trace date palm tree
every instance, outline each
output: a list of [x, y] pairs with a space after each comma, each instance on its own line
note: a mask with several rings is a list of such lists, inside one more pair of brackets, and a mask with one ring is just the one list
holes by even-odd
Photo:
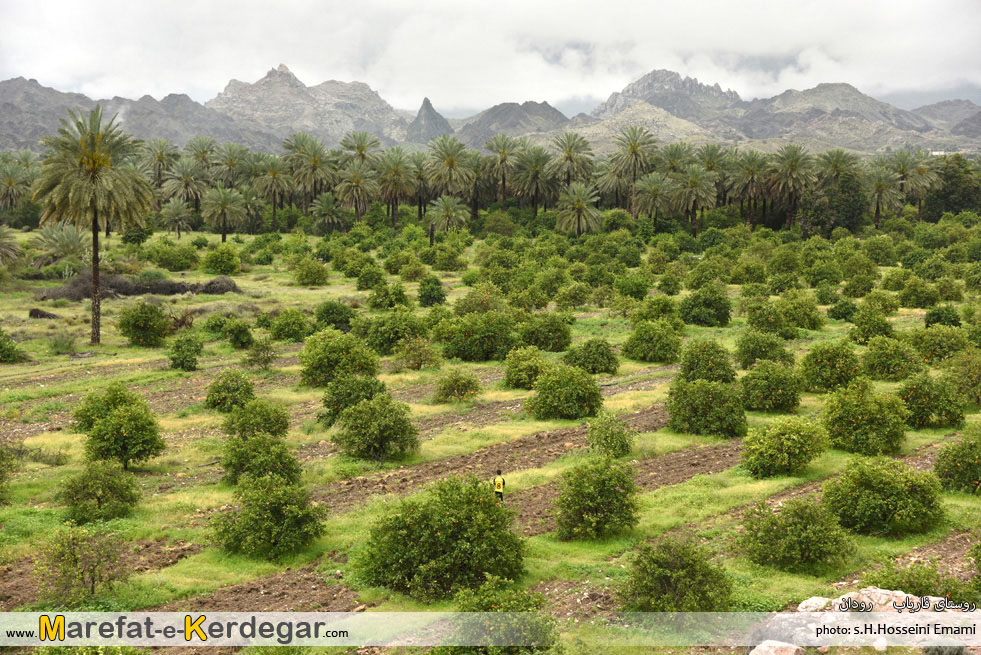
[[771, 170], [774, 191], [786, 201], [786, 229], [790, 229], [797, 212], [800, 200], [804, 193], [815, 181], [814, 160], [804, 147], [797, 144], [789, 144], [780, 148], [773, 158]]
[[175, 145], [166, 139], [158, 138], [144, 142], [141, 154], [141, 161], [149, 175], [156, 189], [160, 190], [163, 185], [165, 174], [179, 159], [180, 155]]
[[327, 148], [320, 140], [306, 133], [296, 133], [284, 141], [283, 147], [287, 151], [283, 158], [303, 198], [304, 208], [308, 208], [311, 201], [323, 191], [332, 187], [337, 181], [336, 172], [332, 166]]
[[[202, 136], [191, 138], [184, 146], [184, 153], [192, 159], [198, 166], [204, 175], [209, 176], [214, 162], [217, 148], [216, 142], [213, 138]], [[211, 179], [208, 177], [207, 180], [210, 184]]]
[[521, 151], [517, 156], [513, 178], [518, 195], [529, 199], [531, 203], [533, 216], [537, 216], [540, 201], [551, 193], [554, 188], [554, 177], [548, 173], [549, 163], [551, 159], [550, 155], [541, 146], [531, 146]]
[[[733, 188], [733, 192], [740, 200], [740, 210], [745, 217], [746, 225], [750, 227], [757, 210], [757, 202], [764, 197], [768, 180], [767, 176], [769, 165], [767, 156], [759, 151], [749, 150], [739, 155], [736, 161]], [[747, 202], [749, 206], [749, 211], [745, 213], [744, 208]]]
[[628, 126], [615, 138], [616, 150], [611, 159], [612, 166], [629, 181], [631, 196], [630, 210], [635, 221], [638, 215], [636, 183], [638, 179], [646, 173], [653, 159], [655, 152], [655, 140], [652, 134], [645, 128], [638, 126]]
[[492, 170], [496, 180], [499, 180], [498, 187], [498, 199], [502, 210], [507, 210], [507, 181], [515, 169], [518, 156], [525, 146], [524, 142], [504, 134], [495, 134], [483, 147], [494, 155]]
[[0, 225], [0, 265], [8, 264], [20, 257], [23, 251], [18, 244], [15, 233], [9, 227]]
[[164, 203], [160, 210], [160, 214], [163, 224], [167, 226], [169, 231], [176, 230], [178, 240], [180, 240], [183, 231], [190, 231], [190, 225], [189, 220], [190, 212], [186, 203], [180, 199], [175, 197]]
[[280, 157], [272, 155], [266, 155], [258, 166], [259, 173], [254, 182], [254, 187], [259, 194], [271, 202], [273, 212], [272, 216], [274, 228], [277, 225], [277, 207], [281, 205], [285, 196], [293, 187], [293, 181], [287, 170], [284, 162]]
[[91, 343], [98, 344], [101, 340], [101, 302], [99, 240], [99, 227], [112, 221], [118, 224], [142, 224], [144, 216], [152, 206], [153, 192], [145, 177], [134, 167], [125, 165], [127, 161], [139, 154], [140, 143], [121, 131], [113, 119], [103, 125], [101, 106], [96, 106], [85, 119], [81, 112], [69, 111], [70, 120], [62, 120], [58, 134], [41, 139], [46, 150], [33, 198], [43, 206], [42, 222], [47, 223], [67, 221], [77, 226], [90, 226], [92, 235], [92, 310]]
[[244, 179], [250, 153], [246, 147], [232, 143], [224, 143], [215, 150], [213, 158], [213, 178], [227, 188], [234, 188]]
[[659, 211], [667, 207], [669, 203], [670, 180], [665, 174], [652, 171], [637, 181], [637, 196], [638, 210], [645, 213], [652, 218], [655, 231], [657, 228]]
[[716, 199], [715, 176], [698, 163], [691, 163], [680, 173], [672, 177], [671, 194], [674, 199], [675, 204], [688, 220], [694, 236], [698, 234], [698, 213], [714, 206]]
[[374, 166], [378, 156], [376, 151], [381, 147], [381, 143], [378, 138], [364, 131], [355, 131], [345, 135], [340, 142], [340, 146], [344, 153], [343, 166], [348, 164], [353, 160], [357, 160], [361, 165]]
[[430, 218], [431, 224], [436, 229], [446, 232], [464, 227], [467, 223], [468, 211], [464, 203], [454, 196], [442, 195], [431, 203], [427, 214]]
[[676, 142], [664, 146], [659, 153], [659, 166], [665, 172], [671, 174], [676, 174], [684, 172], [690, 164], [695, 163], [695, 154], [690, 145], [684, 142]]
[[922, 153], [918, 153], [918, 155], [910, 170], [910, 177], [908, 178], [909, 190], [909, 194], [917, 200], [917, 218], [919, 219], [922, 208], [923, 201], [929, 191], [937, 185], [940, 179], [935, 166], [936, 160]]
[[827, 186], [831, 184], [837, 184], [843, 175], [859, 173], [859, 160], [857, 156], [842, 149], [833, 149], [822, 153], [817, 158], [817, 181], [822, 186]]
[[576, 132], [565, 132], [553, 138], [551, 145], [555, 153], [549, 164], [548, 174], [555, 177], [563, 182], [567, 188], [575, 181], [588, 181], [591, 177], [594, 165], [592, 148], [587, 140]]
[[64, 222], [56, 224], [45, 224], [35, 234], [31, 241], [31, 246], [40, 253], [32, 262], [35, 267], [40, 268], [66, 259], [87, 260], [91, 252], [91, 241], [87, 239], [85, 229], [80, 229], [70, 222]]
[[568, 232], [575, 232], [577, 238], [585, 233], [599, 231], [601, 223], [601, 212], [595, 205], [600, 198], [594, 188], [581, 182], [573, 182], [561, 193], [558, 204], [558, 214], [556, 224], [556, 229]]
[[23, 199], [30, 194], [30, 185], [26, 171], [15, 163], [0, 164], [0, 209], [12, 209], [18, 206]]
[[873, 165], [867, 176], [867, 185], [874, 216], [874, 225], [877, 230], [880, 225], [882, 210], [888, 211], [902, 207], [904, 196], [902, 190], [900, 175], [886, 167], [883, 162], [878, 162]]
[[417, 207], [417, 220], [421, 223], [425, 210], [425, 204], [430, 195], [427, 169], [428, 158], [425, 152], [412, 152], [409, 158], [412, 166], [414, 194], [414, 200]]
[[244, 200], [241, 193], [236, 188], [227, 189], [220, 183], [215, 187], [207, 192], [202, 201], [202, 216], [206, 222], [214, 228], [220, 230], [222, 243], [226, 242], [227, 232], [231, 229], [235, 229], [245, 221], [247, 214]]
[[466, 146], [452, 135], [441, 135], [429, 143], [429, 150], [426, 168], [427, 180], [434, 191], [447, 195], [461, 197], [469, 188], [477, 172], [469, 166], [470, 162]]
[[333, 194], [330, 191], [320, 194], [314, 202], [311, 209], [312, 214], [318, 221], [317, 225], [321, 227], [321, 232], [325, 234], [343, 226], [343, 222], [342, 211]]
[[195, 211], [200, 211], [200, 199], [206, 188], [207, 184], [197, 164], [189, 157], [181, 157], [165, 174], [162, 190], [164, 196], [170, 198], [177, 198], [194, 206]]
[[608, 160], [602, 160], [596, 164], [594, 171], [594, 177], [597, 190], [602, 194], [613, 197], [615, 207], [621, 207], [621, 199], [626, 196], [631, 187], [630, 179], [625, 171]]
[[409, 198], [414, 193], [415, 177], [414, 165], [406, 150], [399, 145], [386, 151], [382, 156], [378, 165], [378, 181], [381, 198], [386, 201], [388, 213], [391, 217], [393, 229], [397, 228], [398, 211], [399, 205], [403, 200]]
[[357, 221], [361, 219], [367, 211], [372, 199], [379, 195], [379, 187], [372, 171], [369, 166], [357, 159], [353, 159], [341, 173], [341, 180], [335, 189], [338, 198], [347, 206], [354, 209]]

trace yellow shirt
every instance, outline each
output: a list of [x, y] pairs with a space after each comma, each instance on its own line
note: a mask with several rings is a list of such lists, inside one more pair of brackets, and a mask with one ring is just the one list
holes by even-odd
[[494, 480], [494, 488], [495, 492], [504, 492], [505, 481], [503, 477], [497, 476]]

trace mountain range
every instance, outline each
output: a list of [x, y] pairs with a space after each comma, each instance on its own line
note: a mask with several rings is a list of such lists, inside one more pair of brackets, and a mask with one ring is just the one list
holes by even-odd
[[546, 102], [501, 103], [466, 119], [445, 119], [426, 97], [415, 114], [394, 108], [365, 83], [330, 80], [308, 87], [282, 64], [252, 84], [232, 79], [216, 97], [202, 104], [183, 94], [171, 94], [158, 101], [148, 95], [136, 100], [117, 97], [97, 101], [77, 93], [62, 92], [21, 77], [0, 82], [0, 149], [40, 149], [39, 138], [55, 132], [70, 108], [90, 109], [100, 102], [108, 115], [116, 114], [125, 130], [140, 138], [165, 138], [181, 145], [194, 136], [209, 136], [220, 142], [236, 142], [261, 151], [278, 152], [284, 139], [294, 132], [308, 132], [334, 148], [349, 131], [362, 130], [376, 135], [384, 145], [402, 144], [417, 150], [440, 134], [452, 134], [471, 147], [480, 148], [496, 132], [525, 137], [531, 142], [544, 144], [564, 130], [576, 130], [589, 139], [598, 155], [611, 152], [618, 131], [631, 124], [647, 127], [661, 143], [685, 140], [693, 143], [716, 142], [771, 151], [788, 142], [801, 143], [815, 152], [838, 147], [866, 154], [911, 147], [935, 151], [981, 152], [981, 107], [968, 100], [947, 100], [907, 111], [868, 96], [847, 83], [825, 83], [804, 91], [788, 90], [772, 98], [743, 100], [738, 93], [666, 70], [653, 70], [612, 95], [592, 111], [569, 118]]

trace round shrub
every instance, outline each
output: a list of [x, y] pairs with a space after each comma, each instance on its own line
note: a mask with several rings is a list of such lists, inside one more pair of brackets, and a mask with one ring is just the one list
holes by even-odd
[[324, 329], [307, 338], [299, 356], [302, 367], [301, 372], [301, 382], [306, 385], [318, 387], [325, 386], [337, 377], [348, 375], [364, 375], [373, 376], [378, 373], [378, 356], [359, 339], [352, 334], [345, 334], [333, 329]]
[[794, 357], [786, 348], [783, 340], [776, 335], [754, 330], [745, 330], [737, 337], [736, 344], [735, 360], [741, 369], [751, 368], [758, 361], [767, 360], [790, 365], [794, 364]]
[[909, 278], [898, 295], [902, 307], [913, 308], [926, 308], [931, 307], [939, 302], [939, 293], [935, 286], [915, 276]]
[[818, 392], [831, 390], [848, 384], [859, 374], [859, 359], [846, 341], [817, 343], [802, 359], [800, 369], [806, 388]]
[[891, 337], [893, 333], [892, 326], [882, 313], [870, 306], [862, 305], [851, 319], [855, 326], [849, 333], [849, 338], [859, 344], [867, 344], [870, 339], [877, 337]]
[[325, 532], [326, 507], [312, 504], [309, 494], [300, 486], [274, 475], [269, 475], [258, 478], [244, 477], [234, 493], [241, 510], [219, 514], [213, 519], [211, 524], [217, 544], [226, 551], [266, 559], [275, 559], [300, 552]]
[[672, 298], [662, 295], [654, 295], [646, 298], [639, 304], [630, 317], [631, 323], [636, 325], [642, 322], [663, 319], [669, 322], [674, 329], [680, 333], [684, 330], [684, 323], [680, 317], [677, 304]]
[[928, 328], [936, 324], [956, 327], [960, 327], [961, 323], [960, 316], [956, 308], [950, 305], [943, 305], [928, 309], [924, 317], [925, 327]]
[[237, 319], [231, 319], [225, 323], [223, 332], [229, 343], [234, 349], [246, 349], [252, 346], [254, 342], [252, 331], [248, 323], [243, 320]]
[[[556, 619], [547, 611], [545, 597], [540, 593], [514, 587], [511, 581], [488, 573], [485, 581], [475, 589], [463, 589], [454, 596], [457, 611], [468, 613], [467, 619], [459, 624], [460, 643], [481, 643], [487, 641], [487, 635], [495, 635], [494, 643], [502, 643], [505, 636], [520, 635], [521, 647], [495, 647], [472, 649], [465, 647], [467, 652], [478, 651], [524, 654], [557, 652], [562, 650]], [[462, 651], [451, 647], [434, 649], [434, 653], [457, 653]]]
[[974, 348], [969, 348], [955, 354], [945, 363], [946, 369], [944, 376], [957, 390], [961, 395], [976, 404], [981, 404], [981, 350]]
[[581, 369], [574, 367], [560, 365], [550, 367], [538, 376], [533, 387], [537, 394], [526, 403], [526, 407], [535, 418], [540, 420], [555, 419], [577, 419], [596, 415], [602, 405], [602, 397], [598, 385], [590, 375]]
[[190, 332], [183, 332], [174, 339], [167, 354], [170, 361], [170, 367], [176, 369], [187, 371], [193, 371], [197, 369], [198, 357], [203, 353], [203, 344], [197, 336]]
[[429, 340], [424, 337], [405, 337], [396, 344], [394, 362], [397, 370], [407, 369], [412, 370], [419, 370], [425, 368], [439, 368], [442, 362], [442, 358], [437, 350]]
[[946, 443], [941, 449], [934, 464], [934, 471], [944, 489], [955, 491], [964, 491], [976, 493], [981, 483], [981, 435], [981, 431], [975, 429], [959, 440]]
[[645, 612], [716, 612], [727, 611], [730, 605], [732, 592], [732, 583], [723, 568], [712, 563], [710, 552], [693, 541], [676, 537], [660, 537], [653, 543], [642, 544], [628, 566], [627, 578], [619, 590], [619, 597], [627, 610]]
[[735, 378], [735, 372], [728, 351], [717, 342], [711, 339], [699, 338], [687, 342], [682, 350], [680, 376], [687, 381], [693, 381], [699, 379], [721, 382], [732, 382]]
[[614, 287], [619, 294], [639, 300], [641, 300], [648, 294], [650, 286], [648, 281], [645, 276], [638, 274], [630, 274], [617, 277], [614, 282]]
[[775, 334], [784, 339], [792, 339], [797, 337], [797, 329], [788, 323], [786, 317], [778, 309], [775, 303], [762, 299], [754, 299], [748, 303], [746, 308], [747, 320], [749, 327], [760, 332]]
[[381, 268], [372, 263], [372, 264], [363, 267], [358, 274], [356, 288], [359, 290], [366, 290], [373, 289], [385, 281], [385, 273]]
[[552, 313], [535, 314], [519, 327], [519, 338], [526, 345], [535, 346], [546, 352], [560, 352], [566, 350], [571, 343], [571, 329], [569, 324], [562, 316]]
[[815, 288], [815, 296], [818, 303], [822, 305], [833, 305], [840, 300], [840, 296], [838, 294], [838, 289], [837, 285], [822, 283]]
[[927, 472], [919, 472], [900, 462], [886, 458], [860, 458], [851, 461], [840, 476], [826, 483], [823, 492], [823, 501], [844, 527], [861, 534], [881, 534], [896, 535], [925, 532], [939, 523], [944, 514], [940, 498], [940, 485], [935, 475]]
[[94, 521], [107, 521], [129, 515], [139, 501], [141, 495], [137, 481], [117, 464], [99, 461], [91, 461], [82, 472], [64, 481], [56, 496], [57, 501], [68, 506], [67, 519], [78, 524]]
[[293, 275], [296, 285], [310, 287], [322, 286], [326, 284], [329, 276], [329, 268], [322, 263], [310, 257], [304, 257], [295, 264], [293, 271]]
[[591, 290], [587, 284], [580, 282], [575, 282], [561, 288], [555, 297], [556, 306], [564, 310], [580, 308], [588, 304]]
[[166, 337], [172, 332], [173, 322], [167, 315], [162, 308], [144, 301], [128, 307], [122, 311], [117, 325], [121, 334], [129, 339], [131, 345], [146, 347], [157, 347], [163, 344]]
[[758, 564], [774, 566], [784, 570], [793, 570], [818, 564], [838, 561], [850, 550], [850, 543], [846, 531], [840, 526], [836, 517], [825, 506], [815, 499], [797, 498], [790, 500], [777, 512], [762, 501], [749, 511], [744, 518], [740, 544], [750, 560]]
[[428, 330], [424, 320], [420, 317], [414, 315], [410, 309], [400, 308], [372, 319], [362, 317], [353, 321], [351, 330], [353, 334], [364, 339], [367, 344], [380, 355], [389, 355], [393, 353], [398, 343], [403, 340], [408, 338], [425, 336]]
[[480, 391], [480, 383], [475, 375], [459, 370], [451, 370], [438, 378], [435, 385], [434, 401], [439, 403], [463, 401], [475, 398]]
[[842, 298], [836, 302], [833, 306], [828, 309], [828, 318], [836, 320], [851, 321], [858, 310], [858, 306], [852, 301], [846, 298]]
[[315, 313], [316, 322], [319, 329], [332, 328], [345, 332], [350, 331], [350, 324], [356, 313], [354, 309], [347, 305], [339, 301], [327, 300], [322, 303], [316, 308]]
[[255, 340], [243, 360], [244, 364], [249, 367], [265, 370], [269, 369], [276, 358], [275, 346], [269, 337], [263, 336]]
[[632, 359], [647, 362], [673, 363], [679, 359], [681, 347], [681, 337], [666, 320], [662, 319], [652, 322], [643, 322], [636, 325], [622, 348], [623, 355]]
[[224, 328], [229, 319], [229, 317], [217, 312], [216, 312], [209, 315], [202, 324], [203, 329], [215, 338], [219, 338], [224, 336]]
[[245, 373], [237, 370], [227, 370], [220, 373], [208, 387], [205, 402], [205, 407], [217, 410], [221, 412], [232, 412], [235, 408], [242, 407], [255, 397], [253, 384]]
[[85, 446], [86, 453], [91, 459], [119, 461], [126, 470], [131, 462], [140, 463], [164, 452], [165, 444], [159, 433], [159, 425], [156, 418], [144, 400], [137, 403], [116, 407], [95, 422], [89, 431]]
[[766, 478], [781, 475], [796, 475], [828, 447], [828, 436], [824, 428], [810, 420], [794, 417], [781, 419], [751, 430], [743, 442], [741, 455], [744, 467], [756, 478]]
[[863, 373], [873, 379], [879, 380], [900, 381], [922, 370], [924, 366], [921, 358], [918, 354], [908, 343], [892, 338], [879, 336], [871, 338], [868, 343], [868, 348], [862, 356], [862, 367]]
[[563, 474], [559, 484], [559, 494], [555, 502], [557, 531], [559, 539], [601, 539], [621, 533], [634, 527], [639, 520], [633, 469], [629, 464], [601, 458], [595, 458], [576, 466]]
[[731, 303], [723, 290], [713, 285], [709, 285], [694, 291], [682, 300], [679, 309], [679, 315], [686, 324], [691, 324], [712, 327], [723, 327], [729, 324], [732, 310]]
[[515, 513], [496, 500], [485, 482], [471, 477], [453, 477], [437, 482], [425, 499], [402, 501], [397, 509], [371, 526], [366, 545], [354, 565], [359, 576], [366, 584], [384, 587], [423, 599], [444, 598], [459, 589], [478, 588], [491, 575], [517, 580], [523, 573], [524, 543], [510, 528]]
[[27, 360], [27, 356], [17, 347], [16, 343], [7, 332], [0, 328], [0, 363], [19, 363]]
[[276, 340], [292, 342], [300, 342], [313, 332], [313, 324], [303, 311], [293, 308], [288, 308], [281, 311], [279, 315], [272, 320], [270, 327], [270, 335]]
[[849, 277], [846, 281], [842, 289], [842, 294], [847, 297], [852, 298], [861, 298], [870, 292], [874, 287], [877, 280], [876, 276], [871, 274], [860, 274]]
[[921, 356], [926, 364], [932, 365], [947, 360], [957, 353], [967, 348], [969, 344], [965, 331], [960, 328], [944, 325], [934, 325], [928, 328], [912, 330], [902, 334]]
[[474, 313], [482, 314], [490, 312], [502, 312], [507, 307], [503, 294], [494, 284], [486, 283], [476, 284], [464, 297], [458, 299], [453, 306], [455, 314], [459, 316]]
[[363, 400], [343, 411], [338, 418], [339, 431], [332, 441], [347, 455], [364, 459], [382, 460], [402, 457], [418, 447], [418, 434], [415, 426], [411, 423], [409, 407], [403, 403], [397, 403], [388, 393], [377, 393], [369, 399]]
[[411, 307], [412, 304], [407, 295], [404, 286], [400, 283], [389, 285], [382, 283], [373, 288], [367, 302], [368, 306], [374, 309], [384, 310], [399, 307]]
[[224, 275], [228, 276], [237, 274], [241, 268], [241, 261], [238, 253], [230, 244], [221, 244], [216, 248], [208, 252], [204, 257], [202, 261], [202, 269], [207, 273], [214, 275]]
[[104, 418], [115, 409], [135, 405], [143, 405], [150, 409], [145, 400], [136, 394], [130, 391], [119, 381], [108, 384], [102, 393], [94, 392], [87, 395], [73, 409], [73, 428], [79, 432], [88, 434], [94, 426], [96, 422]]
[[222, 428], [226, 434], [240, 437], [244, 439], [263, 433], [280, 438], [285, 437], [288, 431], [290, 418], [289, 413], [283, 405], [262, 398], [253, 398], [239, 407], [234, 408], [224, 421]]
[[671, 275], [663, 275], [657, 282], [657, 289], [668, 296], [674, 296], [679, 294], [682, 288], [682, 282], [679, 277]]
[[899, 394], [908, 412], [907, 424], [915, 429], [930, 427], [947, 427], [961, 425], [964, 420], [964, 401], [954, 386], [946, 379], [936, 379], [924, 372], [906, 381], [900, 389]]
[[506, 386], [512, 388], [531, 389], [538, 378], [550, 365], [540, 349], [533, 346], [517, 348], [510, 351], [504, 361], [504, 381]]
[[222, 453], [221, 464], [225, 471], [224, 479], [231, 484], [236, 484], [244, 477], [274, 476], [292, 484], [299, 484], [301, 477], [301, 466], [282, 438], [268, 433], [259, 432], [243, 436], [232, 436], [225, 440]]
[[631, 450], [636, 433], [621, 419], [615, 413], [604, 410], [598, 413], [596, 417], [588, 422], [588, 432], [587, 436], [590, 448], [612, 458], [618, 458], [627, 455]]
[[619, 360], [611, 345], [605, 339], [593, 338], [569, 350], [563, 357], [563, 362], [568, 365], [578, 367], [592, 374], [606, 373], [613, 376], [619, 371]]
[[419, 284], [418, 293], [418, 298], [419, 304], [423, 307], [428, 307], [439, 304], [445, 303], [447, 295], [445, 290], [439, 278], [433, 274], [421, 280]]
[[365, 375], [345, 375], [337, 377], [328, 384], [322, 400], [323, 410], [317, 414], [317, 420], [326, 427], [331, 427], [345, 410], [358, 404], [363, 400], [368, 400], [379, 394], [386, 393], [386, 385], [376, 378]]
[[795, 412], [800, 404], [800, 396], [803, 384], [799, 376], [793, 368], [776, 362], [764, 360], [756, 364], [739, 382], [742, 392], [744, 407], [748, 410], [772, 412]]
[[514, 331], [514, 321], [509, 315], [496, 312], [482, 313], [469, 313], [458, 318], [443, 321], [434, 328], [434, 336], [444, 344], [444, 355], [449, 358], [458, 358], [464, 361], [479, 361], [502, 360], [517, 343], [517, 338]]
[[745, 435], [747, 430], [747, 423], [740, 393], [737, 385], [703, 380], [689, 382], [677, 378], [670, 388], [668, 401], [669, 427], [678, 432], [726, 437], [733, 437]]
[[900, 305], [898, 298], [894, 295], [882, 290], [875, 290], [866, 295], [862, 302], [863, 306], [868, 306], [888, 316], [894, 313], [899, 309]]
[[777, 309], [784, 318], [788, 326], [810, 330], [820, 330], [824, 323], [824, 318], [818, 307], [815, 299], [811, 294], [801, 291], [786, 292], [775, 304]]
[[908, 413], [901, 400], [895, 396], [876, 393], [867, 379], [859, 378], [846, 387], [835, 392], [829, 396], [823, 417], [823, 421], [833, 446], [844, 451], [867, 455], [893, 454], [899, 452], [905, 435], [905, 425]]

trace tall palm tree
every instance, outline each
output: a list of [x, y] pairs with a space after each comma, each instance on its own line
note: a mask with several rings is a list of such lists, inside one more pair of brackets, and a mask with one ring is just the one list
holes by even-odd
[[889, 169], [882, 165], [873, 165], [867, 177], [867, 186], [874, 215], [874, 225], [877, 230], [880, 225], [881, 215], [883, 210], [887, 211], [901, 207], [904, 199], [901, 184], [901, 177], [894, 171]]
[[786, 203], [786, 229], [790, 229], [797, 211], [800, 199], [815, 180], [814, 165], [814, 160], [804, 147], [796, 144], [789, 144], [780, 148], [773, 158], [771, 171], [775, 192], [784, 198]]
[[910, 170], [910, 176], [907, 181], [909, 185], [909, 194], [917, 200], [917, 219], [921, 214], [923, 200], [928, 192], [937, 185], [940, 179], [935, 166], [936, 160], [922, 153], [918, 153], [919, 155]]
[[246, 147], [232, 143], [224, 143], [215, 150], [213, 158], [213, 178], [227, 188], [235, 187], [243, 180], [248, 162], [250, 153]]
[[14, 231], [8, 227], [0, 225], [0, 265], [5, 265], [17, 259], [24, 252], [18, 244]]
[[410, 197], [414, 191], [415, 181], [414, 165], [406, 150], [399, 145], [386, 151], [382, 156], [378, 165], [378, 182], [381, 196], [387, 204], [387, 209], [392, 221], [393, 229], [397, 228], [398, 210], [401, 201]]
[[418, 213], [417, 218], [420, 223], [422, 221], [425, 209], [425, 203], [429, 196], [429, 187], [427, 170], [427, 163], [428, 161], [426, 153], [416, 151], [410, 154], [410, 161], [412, 166], [414, 193], [414, 197]]
[[341, 227], [343, 223], [341, 208], [332, 193], [328, 191], [319, 195], [312, 205], [311, 212], [314, 217], [318, 219], [318, 225], [322, 227], [322, 233], [326, 234], [328, 232]]
[[430, 218], [432, 226], [445, 232], [463, 227], [467, 224], [468, 212], [466, 206], [457, 198], [453, 196], [442, 195], [431, 203], [427, 214]]
[[689, 221], [693, 235], [697, 236], [698, 230], [698, 212], [713, 207], [716, 200], [715, 176], [698, 163], [690, 163], [683, 171], [672, 178], [671, 193], [676, 205]]
[[718, 144], [704, 144], [695, 153], [697, 161], [711, 174], [715, 176], [715, 182], [717, 193], [716, 205], [723, 205], [727, 203], [728, 196], [732, 183], [730, 175], [730, 169], [733, 165], [734, 156], [731, 150]]
[[621, 198], [626, 197], [631, 185], [629, 174], [622, 168], [613, 164], [610, 160], [601, 160], [596, 165], [593, 172], [597, 190], [602, 194], [613, 197], [615, 207], [621, 207]]
[[341, 180], [335, 189], [337, 196], [342, 202], [355, 210], [356, 219], [360, 220], [366, 212], [371, 202], [379, 193], [379, 186], [370, 167], [357, 159], [353, 159], [341, 173]]
[[636, 184], [638, 210], [645, 213], [652, 218], [655, 231], [657, 227], [659, 211], [668, 206], [671, 181], [664, 173], [652, 172], [641, 178]]
[[842, 176], [859, 172], [859, 157], [842, 149], [833, 149], [822, 153], [817, 158], [817, 179], [820, 185], [825, 186], [838, 183]]
[[271, 202], [273, 213], [272, 217], [274, 226], [277, 226], [277, 207], [282, 204], [285, 194], [293, 188], [293, 181], [287, 171], [286, 166], [281, 158], [273, 155], [267, 155], [262, 161], [259, 167], [260, 174], [254, 179], [254, 186], [257, 192]]
[[472, 183], [476, 173], [469, 165], [470, 161], [464, 144], [451, 135], [441, 135], [429, 143], [429, 154], [426, 166], [427, 180], [434, 190], [444, 195], [462, 196]]
[[165, 173], [181, 158], [175, 145], [166, 139], [157, 138], [144, 142], [141, 154], [142, 163], [149, 174], [155, 188], [160, 190], [163, 184]]
[[647, 172], [655, 153], [655, 140], [652, 134], [645, 128], [638, 126], [628, 126], [615, 138], [616, 150], [611, 160], [614, 167], [629, 180], [631, 193], [631, 213], [636, 221], [638, 213], [636, 184], [638, 179]]
[[164, 196], [170, 198], [178, 198], [184, 202], [193, 204], [196, 212], [200, 210], [200, 199], [206, 188], [206, 182], [196, 162], [189, 157], [181, 157], [165, 174], [162, 190]]
[[185, 144], [184, 149], [185, 154], [191, 158], [199, 167], [203, 175], [209, 175], [214, 162], [214, 158], [217, 146], [213, 138], [203, 136], [199, 136], [191, 139]]
[[595, 190], [581, 182], [573, 182], [561, 193], [559, 201], [556, 229], [568, 232], [574, 231], [577, 237], [587, 232], [595, 232], [600, 229], [601, 221], [601, 213], [595, 205], [599, 198]]
[[228, 189], [220, 184], [207, 192], [202, 201], [202, 216], [206, 222], [214, 228], [220, 230], [222, 243], [226, 242], [226, 236], [229, 229], [234, 229], [243, 223], [248, 215], [241, 192], [234, 188]]
[[[740, 210], [744, 214], [747, 227], [752, 225], [752, 220], [756, 213], [758, 201], [763, 198], [766, 190], [768, 169], [769, 165], [767, 156], [759, 151], [749, 150], [738, 156], [735, 165], [735, 173], [733, 185], [733, 192], [740, 200]], [[744, 212], [744, 203], [748, 203], [750, 211]]]
[[47, 149], [33, 198], [44, 206], [42, 221], [46, 223], [68, 221], [76, 225], [90, 226], [92, 234], [92, 317], [91, 342], [98, 345], [101, 339], [101, 294], [99, 270], [99, 229], [101, 224], [113, 221], [120, 225], [131, 223], [141, 224], [152, 204], [153, 192], [145, 177], [135, 168], [124, 164], [139, 153], [139, 142], [122, 132], [113, 119], [103, 125], [101, 107], [97, 105], [85, 119], [80, 112], [69, 111], [70, 120], [62, 120], [58, 135], [42, 138], [42, 145]]
[[336, 172], [332, 166], [327, 148], [320, 140], [306, 133], [295, 133], [284, 141], [283, 145], [286, 152], [284, 159], [303, 198], [304, 208], [309, 207], [309, 202], [324, 190], [332, 187], [337, 181]]
[[190, 212], [186, 203], [178, 198], [174, 197], [164, 203], [160, 210], [160, 214], [163, 224], [167, 226], [169, 231], [176, 230], [178, 240], [180, 240], [183, 231], [190, 231], [190, 227], [189, 218]]
[[530, 199], [533, 216], [537, 216], [540, 201], [553, 190], [554, 182], [554, 177], [548, 173], [549, 163], [551, 159], [550, 155], [541, 146], [532, 146], [521, 151], [516, 160], [513, 184], [520, 196]]
[[687, 169], [690, 164], [695, 163], [695, 154], [690, 145], [684, 142], [676, 142], [664, 146], [659, 153], [660, 167], [667, 173], [671, 174], [680, 173]]
[[514, 171], [518, 157], [525, 145], [522, 141], [504, 134], [496, 134], [483, 146], [494, 155], [493, 172], [495, 179], [499, 180], [498, 189], [498, 199], [503, 211], [507, 209], [507, 180]]
[[30, 185], [26, 171], [13, 162], [0, 165], [0, 209], [12, 209], [19, 205], [22, 199], [30, 193]]
[[570, 186], [573, 181], [588, 181], [591, 177], [594, 165], [592, 148], [587, 140], [576, 132], [565, 132], [553, 138], [551, 144], [556, 154], [549, 163], [549, 174], [563, 181], [566, 187]]
[[376, 151], [381, 147], [381, 143], [378, 138], [364, 131], [355, 131], [345, 135], [342, 139], [340, 143], [341, 148], [344, 152], [344, 160], [341, 162], [346, 165], [354, 159], [363, 165], [371, 166], [377, 161], [377, 155]]
[[243, 202], [246, 212], [246, 222], [248, 231], [251, 235], [262, 229], [262, 211], [265, 206], [265, 202], [251, 186], [244, 186], [239, 189], [243, 198]]

